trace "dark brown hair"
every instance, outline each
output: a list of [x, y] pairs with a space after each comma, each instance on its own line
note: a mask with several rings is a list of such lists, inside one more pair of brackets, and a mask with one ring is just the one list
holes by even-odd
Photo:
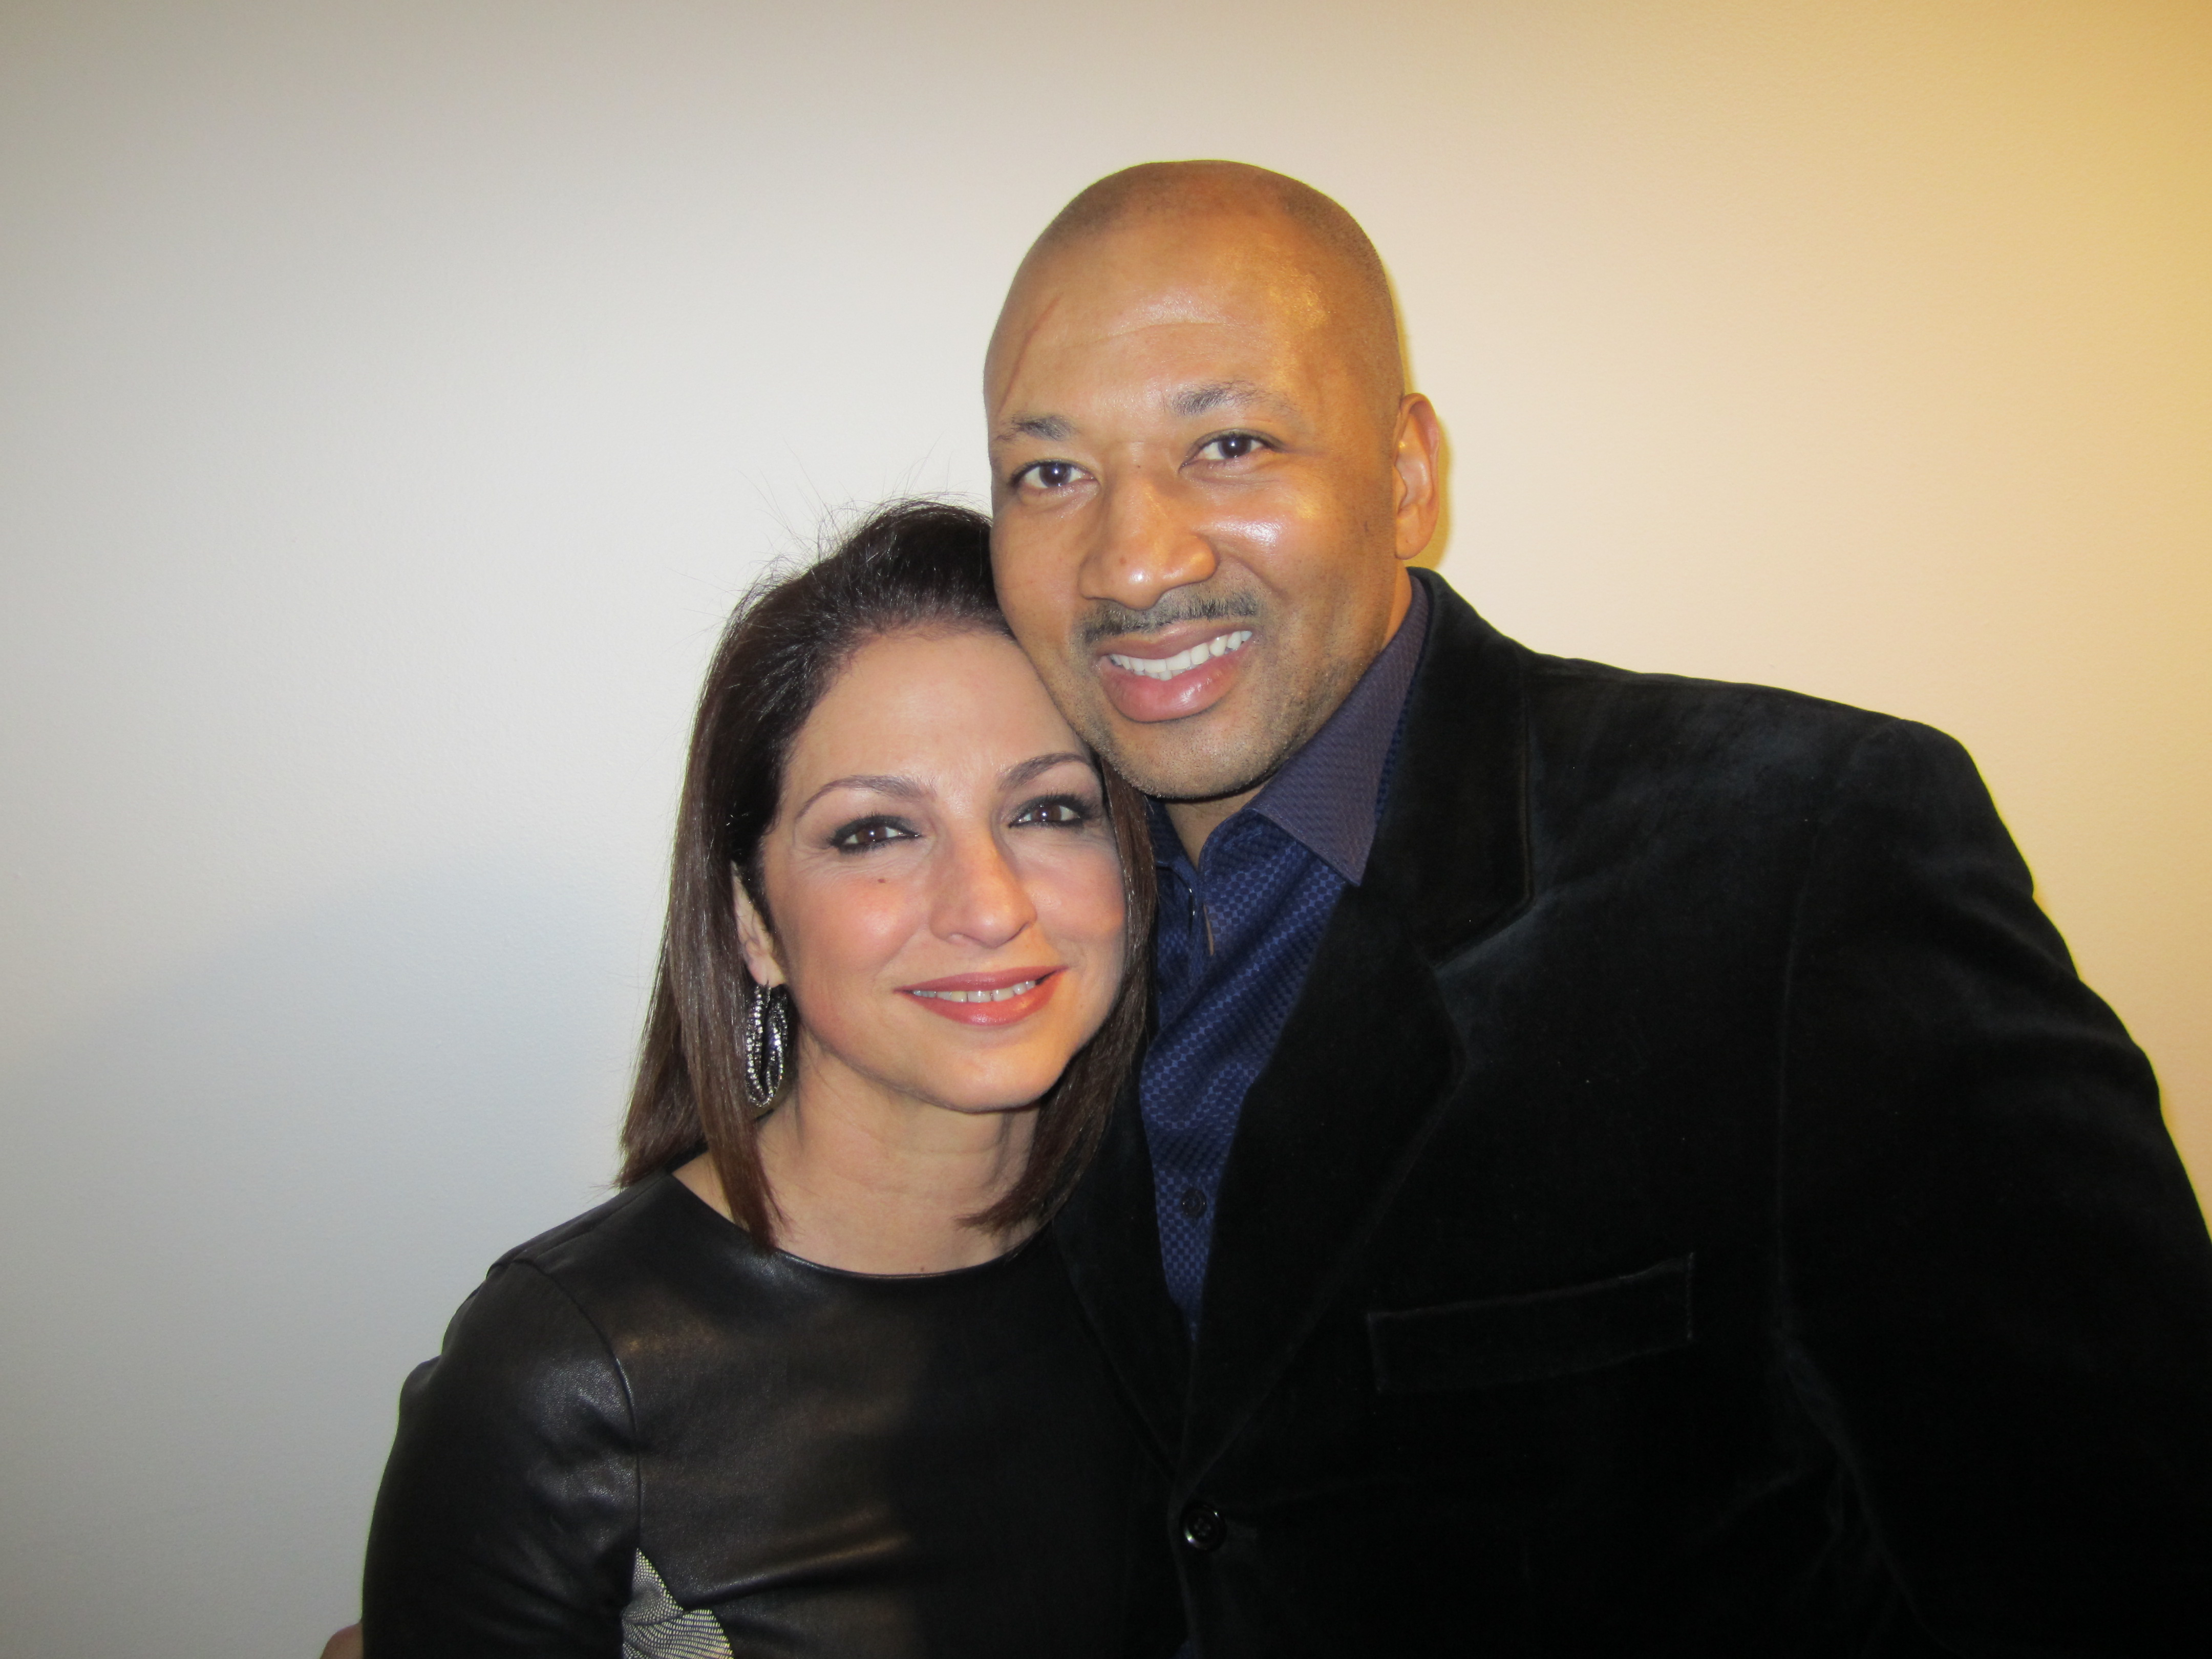
[[[736, 608], [716, 650], [699, 701], [678, 817], [666, 927], [623, 1139], [623, 1186], [708, 1153], [732, 1216], [763, 1249], [774, 1244], [773, 1207], [757, 1153], [755, 1118], [745, 1085], [741, 1030], [750, 1000], [760, 993], [745, 966], [736, 927], [734, 880], [773, 927], [757, 873], [760, 841], [778, 814], [785, 764], [798, 732], [854, 651], [872, 639], [911, 629], [1010, 633], [996, 604], [990, 572], [988, 519], [969, 509], [927, 501], [879, 507], [844, 535], [826, 556], [800, 572], [763, 579]], [[1127, 911], [1122, 987], [1103, 1025], [1042, 1100], [1029, 1159], [1012, 1189], [967, 1224], [995, 1232], [1051, 1215], [1095, 1149], [1143, 1033], [1154, 878], [1143, 797], [1101, 762], [1106, 802], [1121, 864]]]

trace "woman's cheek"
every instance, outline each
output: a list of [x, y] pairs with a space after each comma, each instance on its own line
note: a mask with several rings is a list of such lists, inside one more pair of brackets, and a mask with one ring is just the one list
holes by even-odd
[[1126, 911], [1126, 900], [1119, 860], [1109, 843], [1071, 848], [1054, 861], [1038, 885], [1049, 889], [1050, 921], [1048, 925], [1060, 946], [1103, 951], [1109, 964], [1119, 962]]
[[897, 955], [914, 931], [913, 897], [908, 884], [884, 875], [864, 872], [838, 872], [807, 884], [790, 933], [797, 952], [814, 973], [836, 978], [872, 976]]

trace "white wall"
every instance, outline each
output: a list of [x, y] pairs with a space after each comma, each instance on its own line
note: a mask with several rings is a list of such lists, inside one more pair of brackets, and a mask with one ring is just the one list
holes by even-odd
[[690, 694], [718, 619], [758, 560], [811, 532], [823, 508], [909, 488], [981, 489], [975, 374], [998, 292], [1030, 234], [1089, 178], [1139, 158], [1218, 154], [1275, 165], [1337, 193], [1376, 235], [1406, 299], [1418, 377], [1445, 412], [1457, 465], [1449, 579], [1530, 643], [1646, 666], [1782, 682], [1943, 724], [1974, 747], [2083, 963], [2160, 1062], [2177, 1129], [2212, 1176], [2212, 904], [2203, 873], [2212, 700], [2212, 9], [2199, 0], [1486, 0], [1237, 7], [438, 0], [374, 4], [0, 2], [0, 1656], [279, 1659], [351, 1616], [359, 1540], [399, 1379], [491, 1256], [599, 1192], [657, 924], [658, 888]]

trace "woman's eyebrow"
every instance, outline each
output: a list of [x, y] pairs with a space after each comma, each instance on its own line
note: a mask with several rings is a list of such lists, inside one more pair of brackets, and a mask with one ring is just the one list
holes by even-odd
[[[909, 799], [921, 799], [931, 793], [920, 781], [896, 775], [852, 775], [826, 781], [793, 811], [794, 817], [805, 812], [828, 793], [842, 789], [856, 789]], [[1073, 763], [1092, 770], [1093, 763], [1089, 755], [1078, 751], [1060, 751], [1034, 757], [1008, 766], [1000, 774], [1003, 785], [1015, 788], [1064, 763]]]
[[1073, 751], [1062, 751], [1035, 757], [1014, 764], [1002, 770], [1001, 777], [1006, 787], [1016, 787], [1026, 783], [1060, 765], [1073, 762], [1092, 770], [1092, 762], [1088, 755]]
[[833, 780], [824, 784], [805, 800], [792, 816], [796, 817], [805, 812], [825, 795], [834, 791], [845, 788], [859, 789], [907, 799], [919, 799], [927, 793], [919, 782], [912, 779], [892, 775], [854, 775]]

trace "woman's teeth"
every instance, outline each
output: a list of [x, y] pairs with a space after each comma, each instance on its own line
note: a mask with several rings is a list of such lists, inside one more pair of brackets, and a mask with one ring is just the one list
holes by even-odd
[[1252, 630], [1238, 630], [1218, 635], [1168, 658], [1156, 659], [1109, 653], [1109, 660], [1120, 668], [1158, 680], [1168, 680], [1204, 662], [1239, 649], [1254, 636]]
[[964, 1004], [1006, 1001], [1034, 988], [1042, 981], [1038, 979], [1031, 980], [995, 990], [957, 991], [937, 991], [915, 990], [911, 994]]

